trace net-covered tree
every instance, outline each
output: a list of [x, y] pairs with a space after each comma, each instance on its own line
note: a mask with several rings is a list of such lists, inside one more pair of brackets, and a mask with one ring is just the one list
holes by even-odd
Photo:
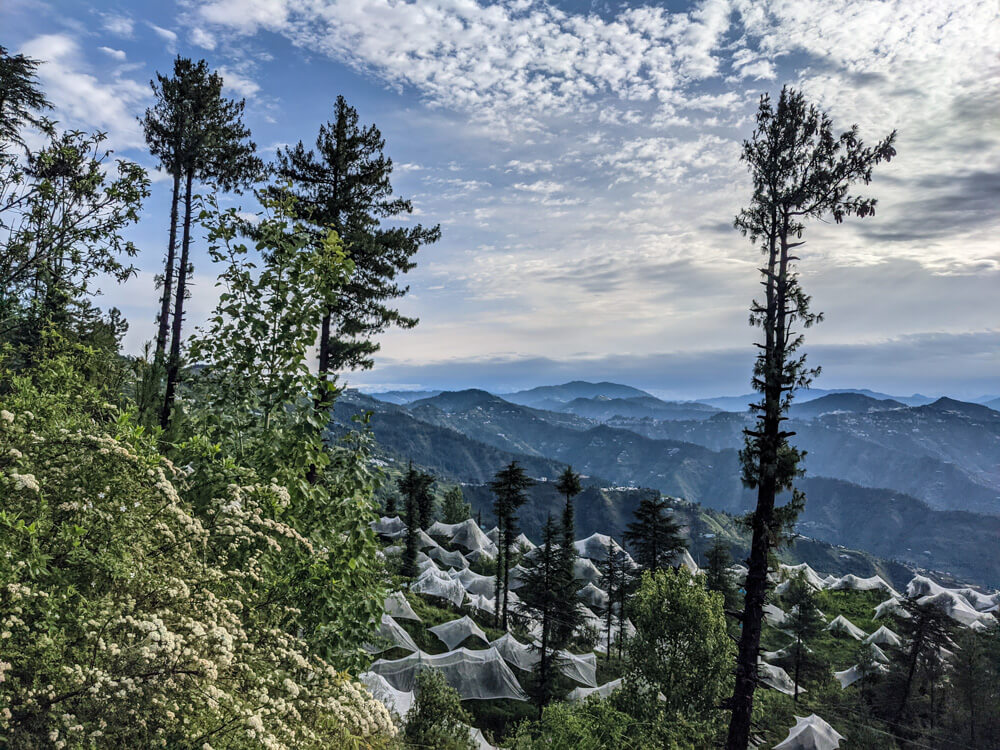
[[798, 703], [800, 687], [804, 678], [828, 668], [814, 653], [812, 646], [822, 631], [824, 622], [817, 605], [815, 595], [803, 575], [799, 574], [791, 579], [783, 598], [789, 607], [784, 630], [794, 638], [787, 648], [794, 686], [793, 701]]
[[670, 566], [676, 554], [687, 547], [680, 525], [675, 521], [665, 499], [658, 495], [642, 498], [634, 514], [634, 520], [627, 525], [624, 538], [634, 551], [634, 558], [639, 566], [644, 570], [652, 571], [664, 569]]
[[470, 736], [471, 715], [463, 709], [458, 692], [448, 684], [442, 673], [431, 669], [424, 669], [417, 674], [414, 701], [405, 718], [404, 742], [407, 748], [434, 748], [438, 750], [476, 750]]
[[832, 218], [838, 224], [848, 216], [867, 217], [875, 212], [876, 199], [849, 194], [854, 183], [869, 184], [874, 166], [895, 156], [894, 132], [871, 148], [863, 145], [856, 126], [836, 136], [830, 118], [795, 89], [784, 87], [776, 104], [766, 94], [761, 98], [753, 134], [743, 145], [742, 159], [752, 175], [753, 193], [750, 205], [739, 212], [734, 224], [765, 256], [760, 272], [764, 298], [751, 304], [750, 324], [763, 329], [751, 383], [762, 399], [751, 405], [755, 423], [745, 431], [745, 445], [741, 452], [743, 484], [757, 491], [756, 507], [748, 519], [752, 534], [734, 692], [728, 703], [732, 711], [726, 750], [746, 750], [749, 743], [767, 579], [769, 553], [779, 544], [783, 532], [805, 501], [797, 489], [790, 504], [776, 509], [776, 496], [790, 489], [799, 473], [802, 454], [787, 441], [794, 434], [781, 428], [796, 388], [806, 387], [818, 371], [806, 366], [801, 329], [810, 327], [822, 317], [810, 310], [810, 299], [798, 281], [795, 250], [801, 243], [806, 220]]
[[450, 524], [461, 523], [471, 517], [471, 505], [465, 501], [461, 487], [457, 485], [448, 489], [444, 494], [441, 510], [442, 522]]
[[376, 126], [360, 126], [357, 111], [340, 95], [334, 103], [333, 119], [320, 127], [313, 151], [301, 143], [278, 151], [276, 168], [281, 179], [291, 182], [287, 189], [295, 196], [303, 218], [321, 232], [333, 227], [343, 239], [349, 258], [354, 262], [355, 272], [341, 296], [328, 309], [321, 323], [318, 370], [324, 377], [344, 368], [370, 368], [379, 346], [373, 337], [391, 326], [411, 328], [418, 322], [391, 307], [392, 301], [403, 296], [409, 288], [399, 284], [399, 277], [416, 266], [412, 259], [421, 246], [438, 241], [440, 234], [439, 226], [385, 227], [382, 221], [413, 212], [411, 201], [394, 196], [390, 178], [394, 164], [384, 153], [385, 141]]
[[[160, 368], [166, 355], [166, 382], [160, 417], [161, 426], [166, 427], [170, 419], [180, 377], [183, 316], [190, 270], [191, 225], [193, 218], [193, 189], [195, 180], [210, 182], [219, 189], [233, 191], [259, 180], [264, 173], [264, 164], [258, 156], [249, 130], [242, 121], [245, 102], [227, 99], [222, 95], [223, 78], [202, 59], [197, 62], [179, 56], [174, 60], [173, 76], [158, 75], [151, 85], [156, 101], [141, 120], [149, 150], [173, 180], [169, 234], [153, 364]], [[179, 257], [175, 258], [178, 221], [182, 234]], [[183, 188], [183, 219], [179, 217], [179, 204]]]
[[490, 488], [494, 495], [494, 512], [499, 530], [498, 557], [495, 578], [495, 612], [494, 621], [506, 630], [508, 626], [509, 573], [512, 560], [512, 553], [518, 532], [518, 510], [527, 500], [526, 490], [535, 483], [529, 478], [520, 464], [515, 460], [497, 472], [490, 484]]

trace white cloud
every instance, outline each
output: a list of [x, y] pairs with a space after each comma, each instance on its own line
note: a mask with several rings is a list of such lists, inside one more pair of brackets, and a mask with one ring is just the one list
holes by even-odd
[[78, 127], [82, 129], [99, 129], [108, 133], [110, 146], [117, 149], [140, 147], [145, 143], [136, 118], [149, 96], [147, 87], [133, 80], [115, 75], [100, 78], [85, 71], [86, 67], [79, 45], [74, 39], [64, 34], [49, 34], [33, 38], [23, 45], [20, 51], [28, 56], [44, 61], [39, 67], [38, 74], [47, 95], [53, 103], [55, 117], [63, 127]]
[[218, 69], [218, 73], [223, 77], [225, 87], [236, 93], [237, 95], [248, 98], [254, 97], [260, 90], [260, 85], [255, 81], [247, 76], [242, 74], [227, 67], [223, 66]]
[[147, 22], [147, 26], [151, 29], [162, 39], [166, 42], [167, 50], [172, 53], [176, 50], [176, 45], [178, 37], [176, 32], [159, 26], [151, 22]]
[[213, 34], [200, 27], [195, 27], [191, 30], [190, 37], [191, 42], [195, 45], [211, 51], [215, 49], [217, 43]]
[[103, 28], [107, 31], [118, 36], [129, 38], [134, 34], [134, 23], [133, 19], [125, 15], [111, 14], [103, 14]]
[[111, 48], [106, 46], [102, 46], [97, 49], [117, 61], [125, 61], [126, 57], [126, 53], [122, 50]]

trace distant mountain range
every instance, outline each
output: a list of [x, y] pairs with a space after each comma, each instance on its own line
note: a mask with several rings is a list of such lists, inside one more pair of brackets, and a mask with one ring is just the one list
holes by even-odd
[[[451, 480], [482, 485], [503, 465], [516, 457], [534, 477], [553, 479], [568, 464], [590, 477], [590, 485], [647, 487], [734, 514], [752, 507], [753, 497], [741, 486], [737, 453], [750, 415], [723, 411], [705, 402], [667, 402], [626, 385], [576, 382], [499, 396], [480, 390], [435, 393], [400, 405], [349, 391], [337, 404], [337, 422], [346, 425], [350, 415], [370, 409], [375, 438], [393, 461], [411, 460]], [[809, 537], [903, 560], [910, 564], [946, 570], [975, 581], [1000, 583], [1000, 425], [1000, 414], [985, 406], [943, 398], [917, 407], [879, 393], [856, 391], [824, 393], [794, 405], [788, 425], [796, 434], [792, 442], [807, 450], [807, 478], [800, 483], [809, 496], [799, 529]], [[595, 528], [613, 529], [612, 509], [594, 500]]]

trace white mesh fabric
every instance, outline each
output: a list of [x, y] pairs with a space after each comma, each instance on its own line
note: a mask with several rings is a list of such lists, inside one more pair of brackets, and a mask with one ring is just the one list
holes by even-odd
[[540, 656], [534, 648], [518, 641], [509, 632], [489, 644], [499, 652], [506, 661], [521, 670], [530, 672], [540, 660]]
[[581, 655], [574, 654], [567, 651], [559, 651], [556, 655], [556, 669], [574, 681], [590, 687], [597, 687], [596, 674], [596, 657], [593, 652]]
[[[612, 541], [611, 537], [606, 534], [595, 533], [588, 537], [575, 542], [574, 546], [579, 556], [600, 562], [607, 559], [607, 547]], [[625, 552], [623, 548], [615, 540], [613, 548], [618, 551]], [[633, 563], [632, 558], [626, 554], [628, 562]]]
[[806, 718], [796, 717], [796, 725], [790, 729], [788, 737], [780, 743], [774, 746], [774, 750], [836, 750], [845, 738], [837, 732], [826, 722], [817, 715], [813, 714]]
[[384, 608], [385, 613], [397, 619], [409, 619], [421, 622], [421, 619], [414, 611], [402, 592], [398, 591], [392, 593], [385, 599]]
[[468, 562], [462, 554], [458, 551], [447, 551], [438, 546], [431, 549], [428, 554], [431, 558], [447, 566], [459, 569], [468, 567]]
[[595, 688], [591, 687], [579, 687], [575, 688], [568, 693], [566, 700], [571, 703], [576, 703], [581, 702], [591, 695], [595, 695], [602, 699], [606, 698], [622, 686], [622, 679], [619, 678]]
[[596, 586], [592, 583], [589, 583], [578, 592], [579, 597], [588, 607], [603, 610], [607, 609], [609, 601], [608, 594], [604, 591]]
[[575, 579], [584, 581], [595, 584], [602, 578], [602, 574], [597, 566], [590, 560], [586, 558], [578, 557], [574, 559], [574, 568], [573, 573]]
[[857, 640], [863, 640], [867, 635], [864, 631], [853, 624], [847, 618], [842, 615], [837, 615], [829, 624], [825, 629], [830, 632], [846, 635]]
[[389, 710], [401, 718], [405, 718], [413, 703], [414, 695], [412, 691], [401, 691], [396, 689], [382, 676], [370, 671], [359, 675], [359, 680], [365, 685], [375, 698], [385, 705]]
[[[766, 663], [762, 661], [758, 661], [758, 678], [759, 682], [771, 688], [788, 695], [794, 695], [795, 690], [795, 686], [793, 681], [784, 669]], [[801, 694], [807, 691], [800, 685], [797, 691]]]
[[455, 649], [458, 645], [470, 637], [479, 638], [484, 644], [489, 645], [489, 639], [477, 624], [468, 616], [463, 617], [429, 628], [430, 632], [434, 634], [451, 650]]
[[435, 568], [425, 569], [410, 586], [410, 591], [436, 597], [447, 600], [455, 606], [461, 606], [467, 593], [461, 583], [451, 578], [445, 573]]
[[395, 539], [406, 535], [407, 528], [406, 524], [397, 516], [391, 517], [381, 517], [378, 521], [374, 521], [369, 524], [372, 529], [379, 535], [388, 538]]
[[427, 530], [430, 535], [447, 539], [453, 544], [461, 547], [471, 552], [485, 552], [494, 558], [497, 554], [497, 549], [495, 544], [479, 527], [471, 517], [460, 523], [454, 524], [447, 524], [440, 522], [435, 523]]
[[412, 691], [418, 671], [427, 668], [439, 671], [464, 700], [493, 700], [498, 699], [527, 700], [527, 696], [501, 655], [495, 648], [474, 651], [461, 648], [443, 654], [431, 655], [420, 652], [393, 661], [379, 660], [372, 665], [371, 671], [383, 676], [394, 689], [402, 691]]
[[861, 578], [852, 574], [847, 574], [828, 585], [829, 590], [853, 590], [866, 591], [881, 590], [891, 595], [898, 596], [898, 594], [892, 586], [879, 576], [874, 576], [867, 578]]
[[365, 649], [372, 653], [378, 653], [396, 647], [405, 649], [414, 652], [419, 650], [409, 634], [388, 614], [383, 614], [380, 625], [373, 643], [365, 645]]
[[898, 647], [902, 645], [902, 639], [893, 631], [885, 626], [881, 626], [864, 640], [866, 643], [875, 644], [882, 646], [889, 646]]

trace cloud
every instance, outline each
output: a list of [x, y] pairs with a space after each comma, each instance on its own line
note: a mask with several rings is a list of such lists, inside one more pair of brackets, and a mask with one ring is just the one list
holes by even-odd
[[134, 32], [134, 23], [133, 19], [126, 15], [114, 14], [103, 14], [103, 28], [111, 33], [122, 37], [131, 38]]
[[155, 32], [159, 37], [165, 41], [168, 52], [172, 53], [176, 51], [176, 45], [178, 37], [177, 33], [169, 29], [164, 28], [147, 21], [147, 26]]
[[224, 66], [218, 69], [218, 73], [223, 77], [225, 87], [236, 93], [237, 95], [248, 98], [254, 97], [260, 90], [260, 85], [255, 81], [247, 76], [233, 70]]
[[136, 81], [117, 75], [99, 77], [84, 71], [87, 67], [78, 44], [73, 38], [64, 34], [48, 34], [35, 37], [22, 45], [20, 51], [26, 55], [44, 61], [37, 70], [44, 89], [54, 106], [56, 118], [64, 128], [98, 129], [108, 133], [110, 147], [117, 149], [142, 147], [145, 141], [134, 115], [143, 107], [149, 96], [148, 89]]
[[190, 36], [191, 43], [195, 45], [211, 51], [215, 49], [217, 43], [214, 35], [202, 28], [197, 26], [191, 29]]
[[115, 49], [105, 46], [98, 47], [98, 49], [105, 54], [114, 59], [121, 62], [126, 60], [126, 53], [121, 50]]

